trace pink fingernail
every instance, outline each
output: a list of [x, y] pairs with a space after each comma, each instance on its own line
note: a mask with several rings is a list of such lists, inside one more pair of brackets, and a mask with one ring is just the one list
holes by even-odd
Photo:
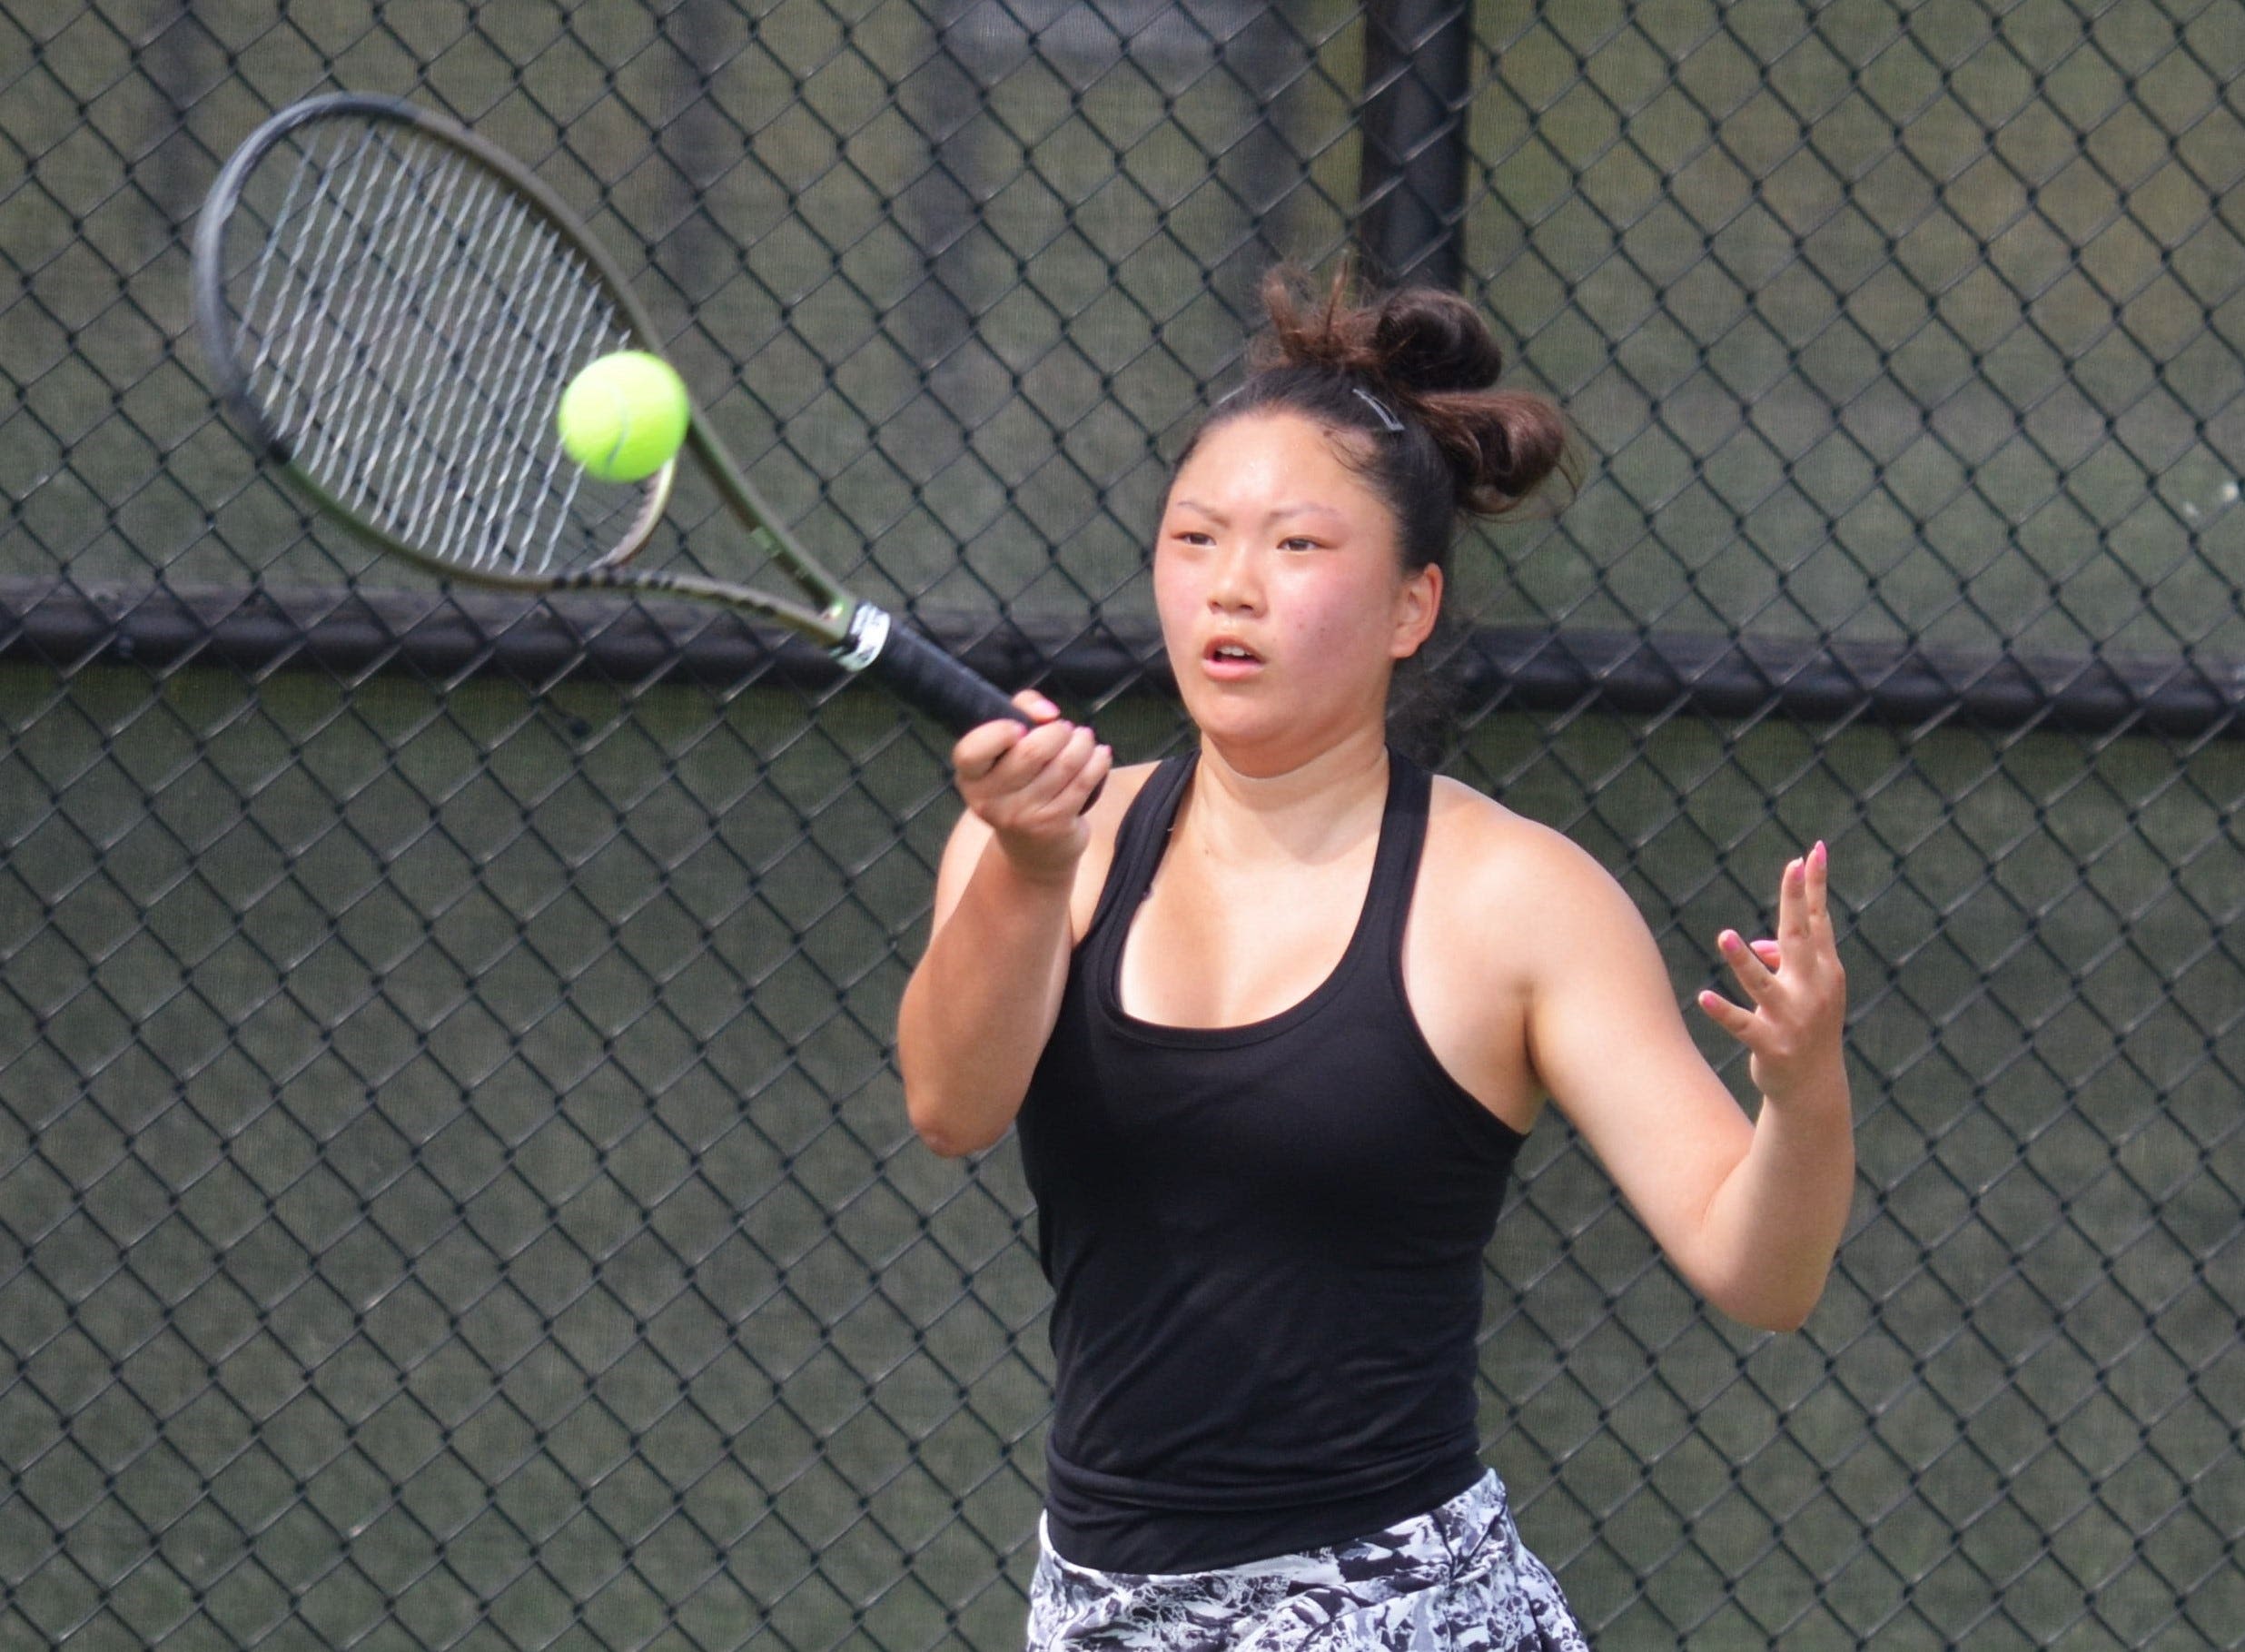
[[1812, 852], [1816, 864], [1820, 868], [1825, 865], [1828, 858], [1826, 846], [1823, 840], [1818, 840]]

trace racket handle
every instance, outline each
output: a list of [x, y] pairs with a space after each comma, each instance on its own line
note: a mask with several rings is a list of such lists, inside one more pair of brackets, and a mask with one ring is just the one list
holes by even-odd
[[852, 624], [852, 641], [834, 652], [847, 669], [870, 669], [907, 702], [959, 735], [987, 722], [1005, 718], [1025, 723], [1030, 720], [1000, 689], [920, 633], [870, 604], [862, 604]]
[[[851, 625], [850, 638], [833, 654], [848, 670], [872, 670], [905, 701], [958, 734], [1002, 717], [1028, 725], [1032, 720], [1000, 689], [925, 636], [869, 602], [861, 605]], [[1103, 780], [1083, 805], [1087, 810], [1103, 789]]]

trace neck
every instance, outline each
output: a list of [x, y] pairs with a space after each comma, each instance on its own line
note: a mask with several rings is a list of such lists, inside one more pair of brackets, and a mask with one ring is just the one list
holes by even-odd
[[1183, 826], [1204, 850], [1224, 857], [1267, 855], [1274, 849], [1303, 859], [1320, 859], [1359, 846], [1367, 834], [1376, 834], [1389, 785], [1389, 760], [1383, 728], [1374, 725], [1363, 733], [1321, 749], [1286, 769], [1246, 771], [1212, 739], [1204, 738]]

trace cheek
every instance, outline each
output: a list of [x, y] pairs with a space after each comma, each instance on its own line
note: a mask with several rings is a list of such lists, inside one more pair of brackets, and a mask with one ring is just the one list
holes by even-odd
[[1290, 606], [1298, 633], [1312, 641], [1337, 648], [1376, 646], [1384, 651], [1394, 598], [1394, 589], [1385, 581], [1355, 578], [1327, 578], [1305, 581]]
[[1157, 551], [1152, 560], [1152, 587], [1157, 613], [1165, 619], [1181, 617], [1192, 611], [1198, 598], [1198, 589], [1192, 579], [1191, 569], [1181, 559]]

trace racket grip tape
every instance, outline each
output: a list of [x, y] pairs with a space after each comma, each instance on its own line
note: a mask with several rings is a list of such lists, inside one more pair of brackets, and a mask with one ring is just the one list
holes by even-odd
[[871, 670], [905, 700], [961, 736], [979, 725], [1003, 718], [1026, 723], [1030, 720], [1004, 692], [928, 638], [872, 604], [864, 603], [853, 617], [849, 639], [832, 652], [846, 670]]
[[[958, 734], [1002, 717], [1028, 725], [1032, 720], [1000, 689], [935, 643], [871, 603], [862, 603], [852, 621], [848, 640], [833, 650], [834, 657], [849, 671], [869, 670], [883, 680], [903, 699]], [[1103, 780], [1084, 804], [1087, 809], [1103, 789]]]

